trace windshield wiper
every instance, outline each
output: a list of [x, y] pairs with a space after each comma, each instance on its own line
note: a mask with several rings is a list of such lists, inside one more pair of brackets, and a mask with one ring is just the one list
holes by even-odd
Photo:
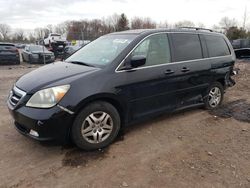
[[95, 66], [84, 62], [78, 61], [66, 61], [69, 63], [76, 64], [83, 65], [91, 67], [95, 67]]

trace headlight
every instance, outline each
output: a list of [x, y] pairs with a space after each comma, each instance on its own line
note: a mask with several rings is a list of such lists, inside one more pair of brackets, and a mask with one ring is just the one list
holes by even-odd
[[58, 86], [41, 90], [35, 93], [30, 99], [27, 103], [26, 106], [30, 107], [43, 108], [49, 108], [54, 106], [62, 99], [69, 89], [70, 87], [70, 85], [61, 85], [63, 86]]
[[32, 54], [32, 57], [35, 58], [39, 58], [39, 55], [37, 54]]

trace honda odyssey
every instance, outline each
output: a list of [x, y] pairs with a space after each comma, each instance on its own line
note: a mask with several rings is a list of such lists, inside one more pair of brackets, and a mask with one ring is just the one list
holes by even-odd
[[197, 106], [204, 106], [208, 109], [217, 108], [222, 102], [225, 89], [235, 84], [232, 78], [235, 59], [233, 48], [227, 38], [222, 34], [208, 30], [196, 28], [188, 28], [172, 30], [161, 29], [143, 30], [133, 30], [113, 33], [100, 37], [79, 50], [63, 62], [57, 62], [37, 69], [21, 77], [14, 85], [10, 93], [8, 101], [8, 108], [14, 119], [16, 129], [23, 134], [37, 140], [63, 140], [70, 137], [78, 147], [87, 150], [91, 150], [105, 147], [113, 142], [122, 126], [128, 125], [143, 119], [152, 117], [164, 113]]

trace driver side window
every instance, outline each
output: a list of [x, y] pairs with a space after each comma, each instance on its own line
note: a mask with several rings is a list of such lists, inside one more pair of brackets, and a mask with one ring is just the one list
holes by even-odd
[[157, 34], [152, 36], [151, 36], [144, 40], [132, 53], [132, 57], [136, 55], [141, 55], [146, 57], [146, 64], [143, 66], [149, 66], [163, 64], [171, 62], [171, 60], [169, 44], [167, 36], [167, 34]]

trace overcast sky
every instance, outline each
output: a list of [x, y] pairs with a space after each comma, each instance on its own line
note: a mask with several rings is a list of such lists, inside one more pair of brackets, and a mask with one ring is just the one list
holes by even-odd
[[[208, 28], [218, 23], [221, 18], [225, 16], [237, 19], [241, 25], [242, 23], [245, 7], [249, 7], [247, 13], [250, 14], [250, 0], [0, 0], [0, 23], [7, 23], [13, 28], [33, 29], [36, 27], [41, 27], [50, 24], [56, 24], [68, 20], [78, 20], [88, 18], [88, 19], [105, 17], [117, 13], [119, 14], [124, 12], [129, 18], [136, 16], [145, 17], [149, 17], [158, 22], [163, 22], [166, 20], [170, 23], [185, 20], [189, 20], [197, 24], [199, 22], [204, 23]], [[250, 24], [250, 15], [248, 15], [248, 24]]]

